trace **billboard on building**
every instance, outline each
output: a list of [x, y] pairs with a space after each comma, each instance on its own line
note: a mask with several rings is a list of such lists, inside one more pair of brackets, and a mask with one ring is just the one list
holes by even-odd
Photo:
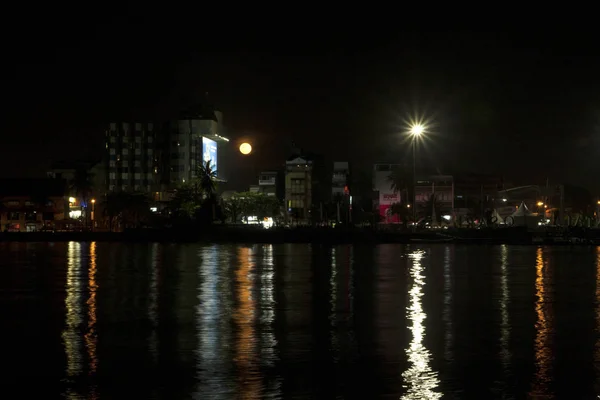
[[379, 212], [383, 223], [396, 223], [400, 222], [398, 216], [391, 214], [391, 205], [395, 203], [399, 203], [401, 199], [400, 197], [400, 193], [391, 191], [387, 192], [379, 192]]
[[211, 165], [214, 170], [218, 170], [217, 157], [217, 143], [214, 141], [203, 136], [202, 140], [202, 144], [203, 162], [211, 161]]

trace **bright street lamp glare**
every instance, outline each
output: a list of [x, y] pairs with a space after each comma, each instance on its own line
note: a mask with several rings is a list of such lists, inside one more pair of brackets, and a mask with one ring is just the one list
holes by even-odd
[[424, 131], [424, 126], [420, 124], [415, 124], [417, 125], [412, 126], [411, 130], [411, 134], [415, 136], [420, 136]]
[[240, 152], [245, 155], [246, 155], [250, 154], [252, 150], [252, 146], [248, 143], [242, 143], [239, 148]]

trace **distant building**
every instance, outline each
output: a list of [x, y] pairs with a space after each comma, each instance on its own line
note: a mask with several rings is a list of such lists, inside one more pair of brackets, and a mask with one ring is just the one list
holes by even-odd
[[150, 194], [154, 200], [160, 202], [169, 200], [171, 191], [179, 185], [195, 178], [198, 166], [209, 160], [220, 181], [226, 181], [226, 163], [219, 159], [220, 147], [230, 142], [223, 135], [222, 113], [206, 108], [196, 107], [196, 109], [183, 112], [179, 119], [161, 124], [149, 122], [131, 122], [110, 123], [106, 133], [106, 145], [104, 171], [107, 192], [113, 191], [144, 192]]
[[117, 191], [146, 192], [156, 194], [152, 197], [158, 197], [161, 191], [161, 175], [162, 169], [160, 163], [162, 161], [160, 149], [161, 136], [153, 123], [123, 122], [121, 123], [111, 123], [106, 133], [106, 156], [105, 160], [107, 191]]
[[348, 162], [333, 162], [332, 185], [332, 197], [350, 195], [350, 191], [349, 187], [350, 183], [350, 168]]
[[43, 228], [52, 229], [61, 229], [68, 216], [68, 201], [65, 197], [66, 189], [65, 181], [61, 179], [5, 179], [0, 181], [0, 224], [2, 231], [17, 232], [27, 232], [38, 231]]
[[260, 173], [258, 181], [259, 192], [263, 193], [269, 196], [278, 196], [279, 192], [278, 188], [279, 184], [280, 176], [279, 178], [280, 173], [277, 171], [264, 171]]
[[350, 167], [348, 162], [333, 162], [332, 185], [332, 198], [336, 208], [336, 221], [340, 222], [351, 223], [352, 198], [350, 188]]
[[76, 196], [76, 190], [73, 186], [77, 173], [81, 170], [86, 172], [88, 176], [92, 191], [89, 195], [92, 198], [96, 197], [101, 198], [106, 191], [106, 184], [105, 167], [103, 162], [95, 161], [60, 161], [52, 163], [46, 174], [48, 178], [60, 180], [63, 180], [67, 190], [66, 196]]
[[169, 179], [172, 184], [184, 183], [196, 177], [197, 166], [211, 160], [211, 166], [217, 173], [219, 180], [227, 181], [225, 163], [221, 163], [219, 159], [219, 148], [230, 141], [224, 135], [223, 117], [221, 112], [208, 109], [197, 108], [199, 109], [187, 111], [181, 115], [179, 119], [168, 124], [169, 168]]
[[286, 162], [285, 181], [285, 202], [287, 209], [286, 216], [287, 220], [300, 221], [306, 222], [310, 220], [310, 216], [313, 199], [313, 162], [310, 157], [298, 155], [290, 157]]
[[471, 208], [480, 203], [484, 198], [495, 198], [500, 190], [504, 189], [504, 181], [501, 175], [487, 174], [467, 173], [469, 174], [459, 174], [455, 175], [455, 208]]
[[392, 204], [401, 202], [401, 196], [400, 192], [394, 191], [392, 188], [391, 176], [394, 171], [399, 170], [404, 167], [400, 164], [382, 163], [374, 164], [373, 173], [374, 207], [379, 213], [381, 221], [385, 223], [399, 222], [398, 216], [390, 214], [390, 208]]
[[430, 202], [432, 196], [435, 196], [435, 201], [439, 207], [440, 213], [447, 218], [453, 215], [454, 205], [454, 183], [453, 176], [449, 175], [431, 175], [427, 176], [417, 177], [415, 192], [415, 198], [417, 211], [421, 216], [428, 215], [430, 211], [426, 209]]

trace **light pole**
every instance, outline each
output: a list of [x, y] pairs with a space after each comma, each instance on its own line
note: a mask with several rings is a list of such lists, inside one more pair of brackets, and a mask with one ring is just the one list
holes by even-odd
[[416, 142], [419, 137], [423, 134], [425, 129], [423, 125], [419, 124], [416, 124], [411, 126], [410, 130], [410, 134], [412, 137], [413, 166], [413, 208], [412, 206], [413, 212], [413, 222], [416, 227], [416, 208], [417, 210], [416, 203]]
[[92, 206], [91, 217], [92, 227], [92, 231], [94, 230], [95, 220], [95, 204], [96, 200], [94, 199], [91, 200]]

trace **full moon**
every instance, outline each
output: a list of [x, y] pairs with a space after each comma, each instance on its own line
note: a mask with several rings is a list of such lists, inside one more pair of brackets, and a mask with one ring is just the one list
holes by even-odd
[[244, 143], [240, 145], [239, 149], [241, 153], [245, 155], [250, 154], [252, 150], [252, 146], [248, 143]]

